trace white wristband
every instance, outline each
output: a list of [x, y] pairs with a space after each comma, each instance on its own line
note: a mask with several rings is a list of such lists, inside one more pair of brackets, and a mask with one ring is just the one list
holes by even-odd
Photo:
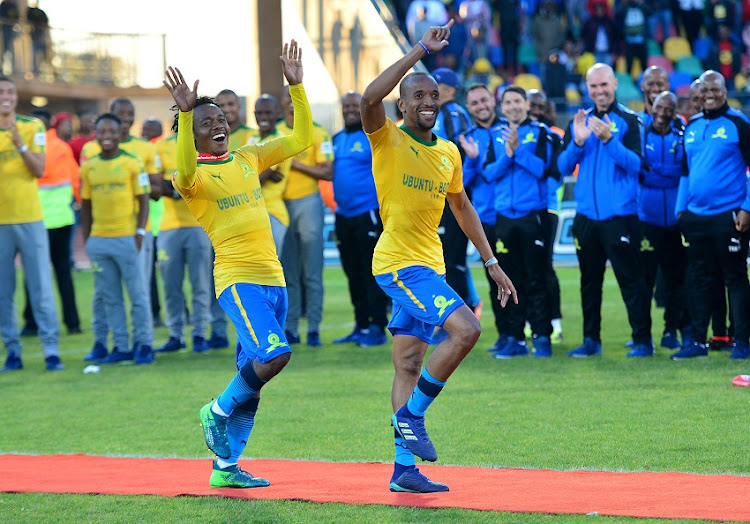
[[486, 268], [489, 268], [491, 266], [498, 264], [498, 261], [496, 257], [492, 257], [492, 258], [486, 261], [484, 265], [485, 265]]
[[27, 144], [23, 144], [19, 149], [18, 147], [18, 152], [21, 154], [25, 153], [30, 150]]
[[142, 228], [138, 228], [136, 231], [136, 235], [138, 235], [144, 237], [146, 236], [146, 229]]

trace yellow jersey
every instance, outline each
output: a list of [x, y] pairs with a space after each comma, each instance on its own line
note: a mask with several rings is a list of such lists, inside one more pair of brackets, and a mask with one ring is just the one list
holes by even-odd
[[415, 265], [427, 266], [440, 274], [446, 273], [441, 242], [438, 235], [438, 228], [443, 212], [447, 193], [459, 193], [463, 190], [462, 161], [457, 147], [450, 141], [440, 138], [427, 142], [413, 135], [404, 127], [397, 127], [391, 119], [386, 119], [386, 125], [367, 135], [372, 147], [373, 172], [384, 229], [375, 248], [372, 265], [373, 275], [384, 274]]
[[[161, 224], [161, 230], [169, 230], [187, 227], [200, 227], [200, 225], [193, 215], [183, 198], [176, 199], [171, 197], [171, 195], [163, 195], [160, 201], [164, 201], [164, 211]], [[164, 180], [172, 181], [172, 178], [177, 169], [177, 135], [172, 136], [159, 140], [156, 144], [157, 151], [162, 163]]]
[[114, 158], [104, 159], [99, 155], [92, 156], [81, 165], [81, 198], [91, 201], [92, 217], [92, 226], [90, 235], [96, 237], [118, 237], [135, 235], [137, 227], [138, 206], [135, 198], [147, 192], [144, 188], [148, 179], [142, 160], [133, 155], [121, 150]]
[[[288, 226], [290, 221], [288, 211], [283, 199], [283, 195], [288, 182], [292, 159], [288, 158], [273, 168], [283, 175], [282, 181], [277, 182], [267, 179], [261, 185], [266, 206], [269, 214], [279, 220], [283, 225]], [[275, 128], [269, 135], [261, 139], [258, 132], [251, 136], [248, 142], [250, 144], [260, 144], [282, 136]]]
[[[10, 130], [0, 130], [0, 178], [2, 182], [2, 188], [0, 192], [0, 224], [15, 224], [41, 221], [43, 217], [39, 195], [37, 178], [27, 167], [12, 138]], [[46, 137], [45, 128], [41, 121], [35, 118], [19, 115], [15, 115], [16, 127], [23, 143], [29, 147], [29, 151], [36, 153], [45, 153]]]
[[[147, 174], [153, 175], [162, 173], [162, 165], [161, 160], [157, 152], [155, 145], [144, 139], [130, 135], [126, 140], [119, 143], [120, 149], [137, 157], [143, 162]], [[97, 139], [84, 144], [81, 154], [81, 163], [93, 155], [97, 155], [102, 151]], [[159, 201], [150, 200], [150, 209], [149, 218], [146, 225], [146, 230], [151, 232], [152, 228], [151, 217], [152, 213], [160, 218], [163, 204]], [[143, 187], [147, 194], [151, 192], [150, 180], [147, 179], [147, 184]]]
[[[308, 166], [315, 166], [322, 162], [333, 161], [333, 148], [330, 136], [322, 126], [314, 123], [313, 134], [313, 145], [301, 153], [295, 156], [293, 160]], [[291, 168], [288, 176], [289, 180], [283, 196], [285, 200], [292, 200], [302, 198], [319, 192], [318, 180], [303, 173], [297, 169]], [[278, 131], [283, 135], [288, 135], [293, 131], [283, 120], [277, 124]]]
[[230, 132], [228, 139], [228, 151], [231, 152], [249, 143], [249, 139], [256, 133], [256, 130], [242, 123], [238, 128]]
[[301, 84], [289, 87], [295, 106], [295, 120], [301, 124], [295, 127], [294, 134], [261, 144], [247, 145], [220, 157], [198, 156], [194, 143], [193, 124], [193, 111], [179, 113], [177, 148], [177, 172], [173, 179], [173, 184], [210, 238], [216, 254], [214, 266], [215, 290], [217, 298], [229, 286], [239, 283], [249, 283], [272, 286], [285, 286], [283, 270], [277, 256], [269, 218], [258, 176], [260, 172], [308, 148], [312, 142], [312, 123], [309, 105], [303, 88]]

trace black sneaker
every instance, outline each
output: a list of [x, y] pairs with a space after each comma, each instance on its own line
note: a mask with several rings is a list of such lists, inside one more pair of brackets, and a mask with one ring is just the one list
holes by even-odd
[[61, 362], [59, 357], [55, 355], [45, 358], [45, 365], [47, 370], [53, 371], [57, 371], [64, 370], [65, 366]]
[[3, 372], [23, 369], [23, 364], [21, 358], [12, 353], [7, 357], [4, 367], [0, 371]]

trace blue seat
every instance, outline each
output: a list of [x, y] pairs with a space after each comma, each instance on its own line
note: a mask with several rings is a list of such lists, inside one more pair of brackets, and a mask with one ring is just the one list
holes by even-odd
[[683, 71], [678, 70], [673, 72], [669, 76], [669, 80], [672, 92], [675, 92], [679, 89], [685, 86], [689, 87], [692, 82], [696, 77], [695, 77], [688, 73]]
[[703, 62], [705, 63], [708, 59], [710, 55], [713, 44], [713, 40], [711, 38], [703, 36], [704, 37], [698, 37], [693, 43], [693, 54]]

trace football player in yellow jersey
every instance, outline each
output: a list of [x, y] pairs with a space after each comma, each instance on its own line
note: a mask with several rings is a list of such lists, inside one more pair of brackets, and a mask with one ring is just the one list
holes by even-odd
[[244, 145], [246, 145], [251, 136], [255, 135], [255, 130], [245, 124], [240, 118], [242, 108], [240, 100], [237, 94], [232, 89], [222, 89], [215, 98], [216, 105], [221, 109], [224, 114], [230, 129], [228, 141], [228, 151], [233, 151]]
[[194, 352], [202, 352], [209, 349], [205, 336], [211, 302], [215, 299], [211, 291], [213, 255], [210, 240], [193, 215], [182, 197], [172, 185], [172, 177], [177, 168], [177, 135], [172, 136], [157, 141], [156, 146], [163, 164], [164, 174], [162, 182], [162, 198], [165, 207], [157, 246], [160, 271], [163, 282], [166, 313], [166, 323], [169, 330], [169, 340], [154, 351], [159, 352], [173, 352], [186, 347], [183, 337], [186, 317], [183, 283], [187, 266], [192, 293], [192, 339]]
[[[283, 199], [283, 195], [287, 185], [292, 159], [286, 159], [283, 163], [268, 168], [263, 172], [259, 174], [263, 195], [269, 214], [277, 255], [281, 254], [284, 240], [289, 223], [289, 216], [286, 205]], [[269, 94], [263, 94], [256, 100], [254, 113], [258, 127], [258, 133], [249, 139], [249, 144], [257, 144], [266, 142], [282, 136], [276, 127], [279, 110], [277, 99]]]
[[267, 480], [254, 477], [237, 466], [237, 459], [244, 449], [253, 426], [262, 387], [282, 370], [290, 359], [290, 349], [283, 330], [287, 306], [287, 299], [283, 271], [275, 251], [269, 218], [260, 186], [259, 173], [308, 148], [312, 142], [312, 118], [302, 82], [301, 51], [294, 40], [285, 45], [281, 56], [282, 68], [295, 101], [296, 125], [293, 134], [258, 145], [246, 145], [230, 154], [228, 150], [229, 126], [222, 112], [211, 98], [197, 96], [198, 80], [190, 90], [179, 70], [169, 67], [165, 82], [178, 107], [178, 167], [173, 183], [209, 236], [216, 252], [214, 274], [219, 301], [236, 328], [239, 340], [236, 356], [237, 374], [217, 400], [206, 405], [199, 411], [207, 446], [217, 455], [210, 481], [211, 487], [262, 487], [270, 484]]
[[[141, 160], [119, 148], [119, 130], [121, 123], [114, 114], [106, 113], [97, 118], [95, 129], [97, 140], [101, 147], [101, 153], [85, 161], [81, 167], [82, 190], [81, 227], [88, 255], [95, 270], [95, 292], [103, 302], [105, 312], [98, 312], [99, 317], [104, 317], [108, 328], [113, 333], [114, 351], [98, 362], [105, 364], [135, 360], [136, 364], [150, 364], [154, 359], [152, 348], [153, 336], [152, 319], [142, 267], [138, 260], [138, 252], [142, 250], [148, 213], [148, 196], [144, 188], [148, 183], [148, 176]], [[122, 287], [124, 282], [131, 304], [133, 331], [133, 350], [129, 349], [129, 336]], [[96, 360], [91, 353], [86, 360]]]
[[21, 346], [14, 300], [16, 285], [15, 258], [20, 251], [33, 314], [36, 320], [47, 370], [64, 370], [59, 358], [58, 349], [59, 328], [49, 261], [49, 240], [43, 221], [42, 209], [38, 191], [37, 180], [43, 176], [45, 168], [45, 148], [46, 138], [44, 125], [37, 119], [16, 115], [18, 98], [16, 86], [12, 79], [0, 75], [0, 178], [3, 184], [0, 193], [0, 279], [0, 332], [8, 353], [5, 365], [0, 371], [20, 370], [23, 366], [21, 358]]
[[[285, 330], [290, 343], [300, 343], [298, 324], [302, 315], [304, 295], [304, 310], [307, 317], [307, 346], [320, 346], [319, 325], [322, 319], [323, 299], [323, 289], [324, 240], [323, 236], [324, 216], [323, 203], [318, 183], [322, 180], [330, 182], [333, 177], [333, 149], [329, 134], [323, 127], [314, 124], [314, 145], [296, 156], [292, 162], [284, 198], [290, 217], [290, 222], [285, 239], [281, 260], [287, 282], [289, 298], [289, 311]], [[294, 125], [294, 108], [289, 92], [285, 90], [282, 101], [285, 120], [277, 125], [282, 134], [290, 133]]]
[[[445, 266], [437, 230], [446, 199], [462, 230], [477, 248], [498, 287], [503, 307], [511, 295], [517, 300], [515, 288], [499, 266], [484, 233], [481, 223], [463, 188], [461, 156], [453, 143], [436, 137], [432, 131], [440, 106], [437, 82], [427, 73], [412, 73], [401, 80], [418, 61], [429, 54], [442, 50], [450, 34], [451, 20], [444, 26], [430, 28], [421, 40], [402, 58], [382, 72], [365, 90], [361, 104], [362, 121], [373, 151], [373, 171], [384, 228], [376, 246], [373, 258], [373, 272], [379, 285], [393, 300], [394, 306], [389, 328], [393, 336], [393, 358], [395, 373], [391, 396], [394, 414], [391, 420], [395, 430], [395, 464], [390, 486], [391, 491], [424, 493], [447, 491], [449, 486], [429, 480], [415, 467], [415, 455], [426, 461], [437, 461], [437, 453], [425, 429], [423, 415], [453, 372], [478, 340], [481, 331], [479, 321], [458, 295], [445, 281]], [[399, 109], [404, 114], [404, 124], [399, 129], [386, 115], [383, 100], [400, 83]], [[421, 373], [419, 369], [424, 358], [435, 326], [441, 326], [450, 335], [434, 349]]]

